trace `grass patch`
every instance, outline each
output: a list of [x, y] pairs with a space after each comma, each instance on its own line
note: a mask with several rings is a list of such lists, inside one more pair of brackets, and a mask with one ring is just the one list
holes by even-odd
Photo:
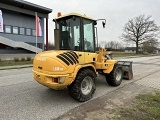
[[140, 57], [151, 56], [153, 54], [145, 54], [147, 55], [141, 54], [132, 53], [118, 52], [113, 52], [112, 55], [113, 58], [118, 57], [132, 57], [130, 56], [137, 57], [135, 56], [139, 57], [140, 55]]
[[33, 64], [33, 63], [32, 59], [31, 61], [0, 61], [0, 66], [9, 66], [20, 65]]
[[151, 94], [146, 94], [138, 95], [135, 100], [133, 104], [129, 107], [125, 108], [121, 108], [120, 113], [119, 113], [121, 117], [117, 118], [120, 120], [160, 120], [160, 93], [149, 93]]
[[121, 57], [134, 56], [139, 56], [137, 54], [133, 53], [126, 53], [122, 52], [116, 53], [117, 52], [114, 53], [113, 51], [112, 56], [115, 57]]

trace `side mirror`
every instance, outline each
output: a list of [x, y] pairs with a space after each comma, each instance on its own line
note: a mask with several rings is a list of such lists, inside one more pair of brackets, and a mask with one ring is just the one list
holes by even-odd
[[105, 28], [105, 24], [106, 24], [103, 20], [102, 22], [103, 28]]
[[94, 25], [97, 25], [97, 21], [94, 21]]
[[105, 28], [106, 20], [107, 19], [99, 19], [95, 20], [97, 21], [101, 20], [102, 22], [103, 28]]

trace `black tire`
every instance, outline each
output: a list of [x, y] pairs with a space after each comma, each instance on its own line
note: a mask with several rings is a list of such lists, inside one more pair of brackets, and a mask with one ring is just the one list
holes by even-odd
[[96, 77], [96, 75], [94, 71], [89, 69], [82, 69], [84, 70], [80, 70], [77, 75], [76, 78], [73, 83], [69, 86], [68, 85], [68, 90], [71, 97], [78, 101], [83, 102], [87, 101], [87, 100], [91, 99], [96, 89], [95, 81]]
[[117, 66], [115, 65], [112, 71], [110, 71], [112, 72], [106, 75], [106, 80], [109, 85], [114, 86], [119, 86], [121, 84], [123, 76], [123, 71], [121, 67], [119, 66]]

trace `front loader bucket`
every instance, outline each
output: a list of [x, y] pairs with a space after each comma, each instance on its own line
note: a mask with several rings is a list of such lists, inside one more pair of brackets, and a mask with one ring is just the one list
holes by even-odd
[[123, 78], [129, 80], [131, 80], [133, 77], [132, 65], [132, 61], [118, 61], [118, 63], [117, 64], [121, 66], [123, 71]]

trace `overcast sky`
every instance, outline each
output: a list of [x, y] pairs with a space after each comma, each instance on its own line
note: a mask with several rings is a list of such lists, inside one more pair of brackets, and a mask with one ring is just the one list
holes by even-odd
[[159, 27], [160, 25], [160, 0], [25, 0], [29, 2], [30, 2], [49, 8], [53, 10], [51, 14], [49, 16], [49, 41], [53, 43], [53, 36], [54, 24], [51, 20], [56, 17], [58, 12], [62, 12], [60, 13], [65, 14], [72, 12], [76, 12], [82, 14], [84, 14], [92, 18], [96, 19], [105, 18], [107, 22], [106, 23], [106, 27], [104, 30], [100, 21], [97, 26], [98, 28], [98, 33], [99, 41], [117, 41], [121, 42], [121, 41], [118, 36], [121, 36], [123, 28], [125, 24], [128, 20], [140, 15], [144, 14], [147, 15], [151, 15], [153, 20], [155, 20], [155, 22]]

